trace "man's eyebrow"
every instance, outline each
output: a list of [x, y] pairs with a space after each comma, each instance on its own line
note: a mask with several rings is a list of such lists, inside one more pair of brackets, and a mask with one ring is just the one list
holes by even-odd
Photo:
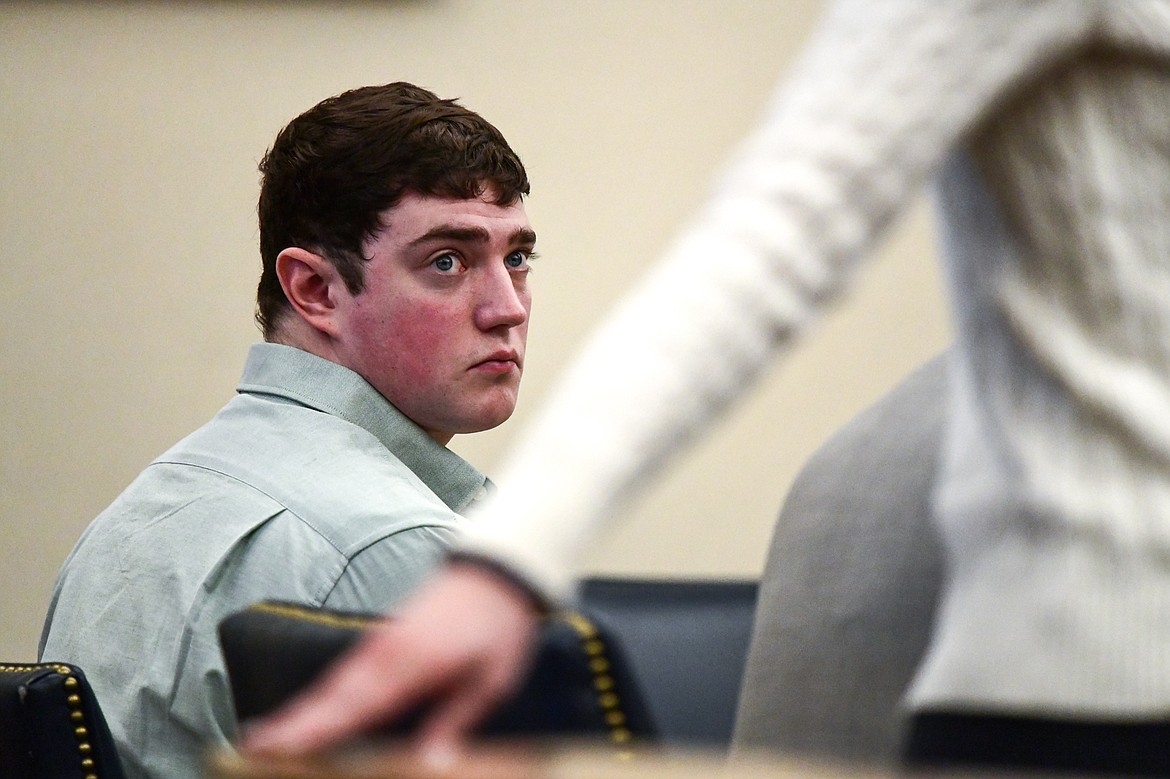
[[[491, 239], [491, 235], [487, 229], [481, 226], [471, 226], [463, 227], [448, 225], [440, 225], [412, 240], [409, 245], [413, 247], [425, 243], [444, 240], [471, 243], [488, 243]], [[536, 233], [530, 228], [517, 228], [510, 236], [510, 243], [516, 245], [534, 245], [536, 241]]]

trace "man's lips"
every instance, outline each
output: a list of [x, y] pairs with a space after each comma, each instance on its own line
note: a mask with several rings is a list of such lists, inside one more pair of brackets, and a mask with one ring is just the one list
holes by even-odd
[[485, 370], [497, 372], [505, 372], [522, 367], [518, 353], [513, 351], [502, 351], [493, 354], [471, 366], [473, 370]]

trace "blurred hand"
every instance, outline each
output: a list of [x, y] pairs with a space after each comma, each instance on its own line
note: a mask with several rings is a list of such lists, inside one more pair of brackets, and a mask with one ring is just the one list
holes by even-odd
[[534, 599], [524, 590], [485, 567], [459, 561], [445, 568], [406, 602], [399, 613], [370, 631], [312, 686], [271, 717], [246, 727], [239, 751], [248, 756], [294, 756], [316, 752], [398, 717], [425, 700], [434, 706], [415, 734], [424, 759], [433, 764], [449, 764], [461, 749], [471, 730], [518, 684], [530, 658], [539, 615]]

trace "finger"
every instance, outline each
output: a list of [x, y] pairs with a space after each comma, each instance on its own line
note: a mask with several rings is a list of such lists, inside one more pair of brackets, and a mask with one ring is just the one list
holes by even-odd
[[494, 709], [507, 691], [506, 687], [480, 682], [463, 685], [450, 691], [448, 695], [437, 703], [420, 727], [416, 736], [419, 751], [425, 763], [433, 770], [440, 771], [445, 770], [453, 764], [469, 740], [475, 727]]
[[[392, 719], [414, 703], [425, 681], [412, 671], [396, 671], [380, 659], [394, 654], [394, 638], [379, 632], [365, 638], [342, 661], [275, 715], [248, 728], [240, 748], [246, 753], [303, 755], [329, 747], [346, 737]], [[371, 684], [370, 679], [379, 679], [379, 684]]]

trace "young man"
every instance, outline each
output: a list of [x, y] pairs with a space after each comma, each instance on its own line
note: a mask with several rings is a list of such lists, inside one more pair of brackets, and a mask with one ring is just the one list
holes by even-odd
[[73, 662], [85, 669], [106, 712], [130, 777], [198, 777], [206, 744], [232, 738], [236, 727], [215, 631], [224, 616], [268, 597], [342, 609], [383, 610], [409, 591], [439, 559], [462, 511], [487, 492], [485, 476], [445, 447], [455, 434], [492, 429], [512, 415], [522, 374], [531, 297], [526, 279], [535, 241], [521, 199], [530, 189], [523, 165], [496, 128], [471, 111], [408, 83], [358, 89], [324, 101], [288, 124], [261, 163], [260, 238], [263, 267], [256, 314], [267, 342], [252, 347], [236, 397], [210, 422], [160, 457], [88, 528], [58, 577], [41, 643], [42, 659]]

